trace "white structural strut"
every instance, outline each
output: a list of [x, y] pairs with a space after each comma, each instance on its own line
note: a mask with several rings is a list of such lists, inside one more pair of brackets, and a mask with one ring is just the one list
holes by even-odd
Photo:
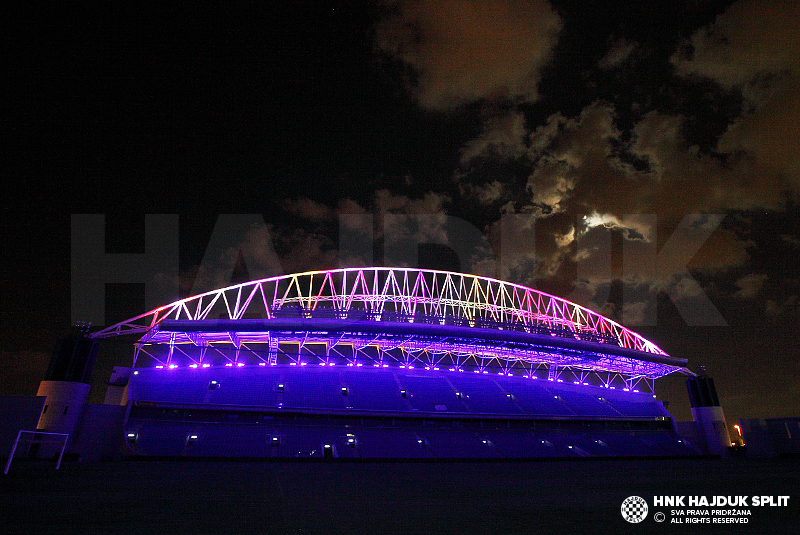
[[471, 322], [485, 320], [499, 324], [518, 324], [555, 329], [564, 333], [595, 335], [615, 339], [620, 347], [658, 355], [667, 355], [662, 349], [633, 331], [591, 310], [566, 300], [528, 287], [491, 278], [452, 272], [404, 268], [372, 267], [307, 272], [252, 281], [181, 299], [93, 333], [92, 338], [148, 333], [165, 319], [183, 320], [270, 318], [278, 311], [296, 307], [298, 311], [314, 311], [324, 309], [341, 312], [358, 310], [376, 314], [397, 313], [406, 316], [418, 315], [459, 318]]
[[575, 381], [583, 382], [585, 373], [605, 374], [604, 385], [619, 374], [631, 388], [640, 378], [651, 380], [677, 371], [685, 373], [685, 360], [673, 358], [644, 337], [591, 310], [561, 298], [517, 284], [474, 275], [422, 269], [375, 267], [307, 272], [252, 281], [185, 298], [91, 334], [95, 338], [137, 334], [134, 367], [139, 353], [149, 355], [162, 367], [175, 367], [177, 362], [189, 362], [191, 366], [209, 366], [221, 359], [225, 365], [241, 366], [250, 361], [263, 364], [290, 361], [298, 366], [314, 361], [331, 365], [337, 357], [354, 366], [364, 357], [375, 365], [445, 367], [461, 371], [468, 368], [480, 372], [498, 367], [503, 373], [518, 372], [532, 377], [543, 366], [553, 381], [565, 370], [571, 370]]

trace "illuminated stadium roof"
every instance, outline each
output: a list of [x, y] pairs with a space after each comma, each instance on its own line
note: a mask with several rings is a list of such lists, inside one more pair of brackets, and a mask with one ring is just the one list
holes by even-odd
[[416, 364], [457, 370], [494, 368], [531, 374], [545, 368], [551, 378], [565, 368], [586, 373], [601, 373], [652, 379], [683, 369], [687, 361], [674, 358], [638, 334], [593, 311], [566, 300], [520, 285], [475, 275], [421, 269], [374, 267], [309, 272], [256, 280], [182, 299], [91, 334], [95, 338], [139, 334], [134, 361], [142, 351], [164, 366], [177, 366], [179, 361], [208, 367], [213, 359], [223, 359], [227, 365], [275, 364], [279, 358], [297, 364], [361, 364], [410, 366]]

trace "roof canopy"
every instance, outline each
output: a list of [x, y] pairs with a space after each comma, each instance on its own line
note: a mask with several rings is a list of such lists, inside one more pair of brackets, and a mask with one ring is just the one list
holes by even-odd
[[635, 374], [637, 366], [647, 365], [639, 372], [650, 377], [665, 375], [686, 364], [685, 360], [672, 358], [650, 341], [610, 319], [577, 304], [531, 288], [491, 278], [452, 272], [405, 268], [371, 267], [308, 272], [251, 281], [179, 300], [91, 334], [96, 338], [135, 334], [141, 335], [140, 344], [234, 345], [266, 343], [272, 340], [318, 340], [327, 343], [382, 343], [414, 351], [427, 346], [441, 352], [476, 353], [492, 358], [521, 359]]

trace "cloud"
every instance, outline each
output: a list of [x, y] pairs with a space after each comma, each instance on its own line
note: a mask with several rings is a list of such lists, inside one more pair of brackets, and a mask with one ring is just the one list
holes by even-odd
[[623, 39], [619, 39], [614, 42], [607, 53], [598, 63], [598, 67], [602, 69], [610, 69], [621, 65], [626, 62], [633, 52], [637, 49], [638, 45], [636, 42]]
[[735, 295], [740, 298], [747, 299], [755, 297], [760, 291], [767, 278], [767, 274], [761, 274], [754, 273], [743, 276], [734, 283], [739, 289]]
[[[800, 190], [800, 8], [797, 2], [737, 1], [712, 24], [696, 32], [670, 60], [676, 74], [686, 79], [677, 86], [702, 87], [712, 107], [720, 95], [741, 95], [744, 103], [741, 116], [725, 115], [716, 144], [693, 146], [689, 133], [698, 128], [698, 119], [685, 107], [671, 109], [664, 98], [657, 109], [618, 109], [613, 102], [600, 100], [587, 104], [576, 116], [557, 111], [531, 131], [529, 108], [519, 103], [537, 100], [538, 69], [549, 59], [561, 23], [555, 15], [528, 37], [535, 45], [506, 53], [496, 44], [522, 38], [509, 25], [507, 33], [491, 33], [508, 6], [500, 3], [396, 2], [394, 17], [384, 20], [379, 33], [383, 49], [409, 64], [417, 75], [414, 93], [425, 108], [443, 110], [482, 100], [482, 133], [462, 145], [456, 178], [461, 195], [487, 207], [503, 204], [502, 213], [532, 216], [536, 229], [514, 241], [502, 240], [499, 220], [485, 227], [493, 247], [504, 252], [496, 276], [522, 282], [558, 285], [577, 280], [573, 287], [603, 311], [613, 280], [621, 286], [624, 304], [617, 297], [611, 307], [618, 316], [623, 310], [629, 321], [646, 322], [653, 317], [656, 295], [667, 293], [683, 316], [691, 315], [702, 324], [722, 324], [704, 292], [714, 290], [713, 276], [747, 265], [749, 241], [721, 226], [710, 235], [703, 232], [702, 214], [724, 214], [735, 210], [784, 209], [786, 190]], [[645, 52], [636, 41], [617, 39], [596, 66], [601, 70], [629, 68], [633, 59], [644, 61]], [[745, 299], [759, 294], [763, 276], [740, 274], [732, 295]], [[382, 210], [408, 212], [411, 200], [388, 195], [378, 202]], [[678, 244], [666, 259], [657, 254], [673, 237]], [[697, 214], [696, 226], [680, 226], [686, 214]], [[547, 5], [539, 3], [539, 13], [552, 13]], [[666, 261], [652, 270], [653, 257]], [[474, 47], [483, 40], [488, 44], [477, 53]], [[441, 208], [450, 203], [428, 204], [426, 208]], [[717, 94], [707, 79], [718, 82]], [[527, 176], [523, 192], [519, 178]]]
[[451, 196], [434, 192], [428, 192], [424, 194], [422, 198], [414, 199], [404, 195], [396, 195], [386, 188], [375, 192], [373, 201], [376, 212], [381, 213], [432, 214], [445, 214], [445, 205], [449, 204], [452, 200]]
[[496, 257], [490, 262], [485, 260], [481, 266], [481, 272], [508, 281], [535, 287], [535, 280], [537, 276], [538, 257], [536, 247], [537, 228], [535, 215], [526, 214], [505, 213], [502, 218], [488, 225], [485, 230], [487, 238]]
[[791, 295], [780, 299], [768, 299], [765, 303], [765, 313], [769, 316], [774, 317], [784, 315], [792, 315], [795, 319], [800, 311], [800, 296], [796, 295]]
[[[376, 237], [383, 240], [384, 262], [390, 265], [405, 266], [416, 266], [420, 261], [418, 245], [429, 244], [444, 246], [454, 253], [458, 260], [459, 268], [463, 271], [479, 274], [494, 275], [493, 250], [483, 231], [475, 226], [470, 221], [448, 214], [445, 207], [453, 201], [449, 196], [430, 192], [418, 199], [393, 194], [388, 190], [379, 190], [375, 196], [375, 211], [381, 215], [381, 228]], [[444, 256], [433, 254], [429, 260], [434, 261], [445, 261]], [[452, 258], [446, 261], [452, 266]]]
[[533, 165], [527, 185], [532, 206], [538, 207], [544, 217], [557, 213], [583, 214], [612, 221], [628, 214], [657, 214], [660, 226], [675, 227], [686, 214], [762, 208], [779, 208], [784, 201], [782, 184], [775, 173], [765, 173], [762, 165], [750, 158], [733, 158], [729, 163], [713, 154], [705, 154], [689, 144], [684, 135], [684, 117], [653, 111], [646, 113], [632, 127], [627, 136], [618, 128], [615, 108], [610, 103], [596, 102], [585, 107], [577, 117], [566, 118], [559, 114], [552, 115], [546, 124], [532, 132], [528, 157]]
[[189, 289], [190, 295], [225, 287], [231, 284], [232, 278], [241, 259], [251, 279], [257, 279], [284, 274], [282, 263], [273, 246], [272, 226], [266, 224], [260, 214], [224, 214], [219, 216], [203, 257], [201, 265], [193, 267], [182, 274], [181, 281], [182, 291]]
[[[531, 163], [528, 206], [517, 204], [518, 211], [532, 211], [542, 218], [565, 215], [548, 229], [554, 237], [563, 236], [581, 213], [589, 216], [588, 227], [600, 224], [610, 229], [619, 229], [627, 237], [637, 234], [648, 240], [655, 236], [661, 246], [686, 214], [716, 213], [763, 208], [781, 209], [786, 189], [796, 189], [800, 176], [800, 88], [797, 84], [800, 58], [800, 5], [794, 2], [744, 1], [735, 4], [712, 25], [697, 32], [691, 39], [692, 55], [676, 55], [671, 59], [679, 75], [711, 77], [727, 89], [741, 87], [749, 105], [746, 115], [734, 119], [717, 144], [718, 154], [704, 153], [689, 143], [684, 134], [687, 117], [656, 110], [642, 114], [628, 131], [620, 131], [614, 104], [598, 101], [588, 105], [575, 118], [556, 113], [529, 135], [527, 158]], [[717, 229], [691, 261], [691, 269], [727, 269], [747, 262], [747, 243], [725, 229]], [[637, 47], [633, 42], [617, 40], [600, 63], [602, 69], [621, 65]], [[499, 141], [505, 139], [489, 128], [479, 139], [467, 145], [462, 155], [475, 155], [475, 147], [513, 146]], [[630, 217], [624, 226], [621, 219], [630, 214], [656, 214], [656, 223], [632, 226]], [[581, 248], [575, 259], [592, 260], [591, 248]], [[511, 185], [500, 183], [490, 189], [508, 191]], [[560, 256], [559, 247], [552, 247], [548, 254]], [[586, 237], [585, 229], [578, 229], [578, 239]]]
[[679, 74], [685, 76], [700, 76], [712, 79], [726, 88], [741, 90], [749, 109], [748, 113], [731, 124], [728, 130], [719, 140], [718, 147], [721, 152], [732, 154], [743, 152], [751, 159], [745, 162], [751, 177], [761, 183], [762, 187], [797, 190], [800, 185], [800, 3], [794, 1], [766, 0], [741, 0], [734, 4], [712, 24], [695, 33], [689, 42], [691, 53], [677, 54], [671, 59]]
[[[692, 269], [720, 269], [741, 264], [747, 257], [744, 244], [732, 233], [720, 230], [710, 238], [703, 233], [704, 243], [698, 244], [691, 234], [691, 228], [683, 230], [661, 270], [653, 270], [651, 264], [657, 250], [671, 237], [686, 214], [707, 212], [717, 205], [715, 191], [721, 180], [722, 166], [712, 158], [699, 155], [688, 146], [682, 135], [682, 117], [648, 113], [631, 131], [630, 140], [626, 141], [618, 126], [615, 108], [609, 103], [599, 101], [586, 106], [578, 116], [569, 118], [557, 113], [529, 135], [525, 157], [530, 166], [527, 203], [509, 207], [509, 212], [532, 216], [535, 239], [502, 240], [496, 237], [499, 222], [489, 227], [496, 250], [499, 241], [503, 241], [498, 277], [529, 283], [536, 278], [558, 285], [558, 281], [578, 281], [572, 297], [586, 303], [586, 299], [597, 300], [597, 306], [602, 308], [610, 280], [623, 278], [622, 260], [612, 258], [612, 241], [620, 239], [627, 244], [626, 269], [640, 277], [625, 284], [649, 288], [648, 303], [654, 302], [657, 292], [666, 291], [685, 301], [701, 290], [685, 281], [687, 266]], [[513, 186], [496, 180], [486, 184], [461, 188], [482, 199], [499, 198], [489, 192], [508, 192]], [[635, 167], [628, 162], [632, 157], [647, 162], [645, 168]]]
[[[646, 113], [631, 129], [627, 138], [617, 125], [615, 106], [602, 101], [587, 105], [577, 117], [568, 118], [555, 113], [546, 124], [531, 133], [529, 154], [532, 168], [528, 183], [530, 208], [537, 216], [536, 264], [537, 277], [577, 281], [571, 297], [597, 310], [604, 310], [612, 279], [622, 283], [624, 302], [611, 307], [630, 324], [653, 322], [657, 294], [666, 293], [688, 321], [711, 325], [724, 323], [704, 294], [705, 288], [690, 275], [690, 270], [717, 272], [742, 265], [748, 260], [747, 243], [725, 228], [706, 228], [709, 219], [701, 214], [775, 201], [774, 193], [763, 194], [748, 181], [740, 180], [714, 156], [704, 155], [689, 146], [683, 135], [683, 117], [655, 112]], [[682, 225], [685, 215], [697, 214], [694, 219]], [[645, 163], [635, 166], [630, 163], [633, 159]]]
[[[417, 198], [395, 193], [388, 189], [382, 189], [375, 192], [366, 207], [351, 199], [340, 199], [335, 207], [307, 198], [285, 200], [281, 205], [284, 211], [300, 218], [293, 226], [278, 224], [272, 230], [275, 246], [285, 273], [338, 267], [375, 265], [375, 252], [381, 248], [378, 244], [383, 243], [384, 261], [402, 259], [407, 263], [416, 261], [417, 244], [431, 243], [449, 246], [457, 253], [464, 268], [468, 269], [472, 263], [489, 255], [485, 239], [480, 231], [467, 222], [448, 215], [446, 208], [453, 200], [450, 196], [430, 191]], [[332, 237], [338, 231], [338, 247]]]
[[461, 150], [461, 164], [466, 166], [474, 159], [480, 156], [498, 156], [503, 158], [514, 159], [526, 155], [527, 151], [526, 141], [528, 136], [524, 114], [518, 111], [514, 111], [502, 115], [491, 116], [485, 121], [481, 135], [467, 142]]
[[797, 52], [800, 46], [800, 4], [792, 0], [740, 0], [732, 5], [710, 25], [696, 32], [690, 39], [691, 52], [687, 58], [685, 54], [675, 55], [672, 60], [681, 75], [696, 74], [712, 78], [728, 88], [753, 82], [757, 76], [768, 73], [780, 73], [787, 70], [796, 72], [800, 67], [800, 56]]
[[284, 200], [283, 207], [286, 211], [309, 221], [322, 222], [336, 221], [336, 210], [326, 205], [308, 198], [300, 198], [293, 200]]
[[444, 110], [482, 99], [497, 100], [536, 100], [539, 70], [549, 60], [561, 26], [559, 17], [545, 0], [512, 1], [508, 0], [410, 0], [391, 3], [392, 15], [380, 22], [376, 32], [380, 48], [410, 66], [416, 75], [413, 90], [423, 108]]
[[[485, 204], [511, 199], [518, 212], [535, 212], [541, 219], [559, 214], [592, 214], [601, 218], [618, 219], [629, 213], [657, 214], [662, 235], [675, 228], [687, 213], [723, 213], [731, 210], [782, 209], [787, 189], [797, 191], [800, 184], [800, 34], [800, 4], [794, 2], [740, 1], [719, 17], [715, 23], [695, 33], [690, 42], [693, 54], [675, 54], [671, 60], [678, 75], [711, 77], [727, 89], [739, 87], [747, 99], [746, 114], [733, 120], [724, 134], [719, 138], [715, 153], [704, 152], [689, 143], [684, 133], [690, 117], [662, 110], [643, 113], [626, 132], [617, 125], [617, 111], [613, 103], [597, 101], [584, 107], [579, 115], [570, 118], [556, 112], [525, 138], [525, 123], [519, 110], [487, 119], [482, 134], [462, 147], [461, 164], [464, 169], [479, 157], [489, 155], [529, 163], [527, 204], [514, 197], [514, 183], [489, 177], [489, 181], [461, 188]], [[622, 65], [638, 45], [622, 38], [614, 43], [599, 65], [604, 69]], [[744, 245], [729, 234], [719, 241], [735, 247], [727, 259], [716, 257], [727, 265], [742, 261]], [[553, 231], [564, 234], [567, 228], [562, 225]]]
[[[539, 70], [549, 60], [561, 23], [545, 2], [529, 3], [521, 15], [504, 2], [399, 2], [392, 4], [393, 15], [383, 20], [377, 31], [380, 48], [412, 67], [416, 77], [412, 88], [422, 107], [443, 111], [484, 99], [482, 132], [462, 146], [457, 176], [460, 193], [487, 207], [501, 203], [505, 213], [533, 216], [536, 239], [521, 232], [516, 241], [502, 241], [499, 220], [485, 227], [493, 248], [504, 251], [497, 276], [532, 283], [535, 278], [577, 282], [600, 309], [612, 279], [628, 288], [625, 306], [615, 306], [640, 320], [652, 313], [654, 295], [662, 291], [684, 304], [698, 299], [704, 288], [687, 274], [691, 272], [717, 273], [747, 264], [749, 242], [720, 227], [698, 247], [688, 234], [669, 262], [654, 271], [644, 264], [653, 260], [652, 249], [661, 250], [687, 214], [724, 213], [734, 210], [781, 209], [786, 189], [796, 189], [800, 180], [800, 45], [800, 3], [760, 1], [737, 1], [711, 25], [696, 32], [671, 61], [678, 76], [711, 78], [720, 84], [720, 91], [740, 91], [745, 100], [744, 115], [734, 118], [711, 151], [693, 146], [685, 134], [695, 118], [661, 106], [658, 110], [618, 110], [612, 102], [597, 100], [572, 117], [556, 112], [531, 132], [526, 123], [526, 108], [515, 104], [536, 101]], [[449, 195], [431, 192], [418, 199], [383, 191], [377, 192], [369, 209], [382, 214], [442, 214], [453, 201]], [[618, 38], [596, 66], [604, 70], [625, 67], [640, 46], [635, 42]], [[764, 279], [754, 274], [740, 276], [735, 295], [742, 298], [757, 295]], [[621, 258], [612, 258], [612, 242], [618, 257], [620, 240], [628, 254], [624, 271]], [[503, 171], [502, 162], [514, 162], [513, 172], [486, 174], [484, 168]], [[525, 191], [519, 191], [519, 169], [528, 168]], [[654, 214], [653, 219], [632, 216]], [[627, 271], [638, 276], [626, 280]], [[415, 231], [433, 233], [434, 228]]]
[[478, 196], [481, 203], [486, 204], [491, 204], [502, 198], [504, 193], [505, 188], [501, 182], [496, 180], [478, 189]]
[[584, 108], [578, 117], [568, 119], [557, 113], [550, 117], [546, 126], [536, 129], [532, 134], [530, 159], [535, 163], [528, 180], [527, 187], [531, 194], [531, 203], [541, 211], [542, 217], [572, 209], [572, 213], [611, 212], [620, 214], [633, 211], [629, 198], [619, 195], [620, 191], [630, 190], [628, 180], [613, 154], [612, 145], [619, 139], [620, 133], [616, 127], [613, 107], [609, 104], [597, 102]]
[[277, 228], [275, 234], [275, 242], [278, 249], [281, 262], [285, 273], [294, 273], [315, 270], [333, 269], [339, 266], [339, 254], [332, 239], [324, 234], [305, 230], [300, 228]]
[[[639, 301], [633, 302], [625, 301], [622, 306], [622, 316], [625, 324], [631, 326], [652, 324], [653, 304], [651, 300]], [[608, 314], [618, 315], [618, 312], [607, 309], [604, 311]]]
[[719, 151], [729, 153], [742, 151], [755, 159], [747, 164], [752, 169], [751, 176], [766, 186], [778, 191], [800, 189], [800, 74], [793, 74], [791, 80], [787, 80], [783, 87], [775, 90], [753, 113], [733, 123], [719, 141]]

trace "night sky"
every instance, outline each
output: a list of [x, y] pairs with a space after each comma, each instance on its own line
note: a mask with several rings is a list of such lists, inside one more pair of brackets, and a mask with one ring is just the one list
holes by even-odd
[[[3, 116], [4, 171], [12, 185], [4, 185], [0, 394], [35, 394], [54, 346], [71, 325], [71, 214], [106, 214], [106, 253], [144, 253], [145, 214], [178, 214], [180, 228], [180, 267], [171, 301], [213, 281], [385, 262], [384, 215], [388, 214], [446, 215], [470, 223], [492, 248], [464, 263], [445, 246], [420, 246], [419, 266], [469, 271], [529, 285], [577, 301], [633, 328], [674, 356], [688, 358], [692, 369], [702, 366], [714, 377], [727, 418], [797, 416], [800, 405], [800, 254], [800, 2], [776, 1], [476, 1], [203, 3], [202, 7], [128, 5], [31, 7], [6, 17]], [[258, 214], [265, 220], [211, 262], [202, 262], [219, 215]], [[339, 254], [340, 214], [372, 215], [375, 259]], [[109, 284], [106, 295], [106, 324], [146, 312], [143, 285]], [[100, 352], [92, 398], [101, 401], [110, 366], [128, 364], [131, 352], [112, 348]], [[691, 418], [681, 377], [665, 379], [657, 391], [680, 420]], [[423, 226], [402, 230], [419, 243], [459, 240], [446, 229]], [[503, 240], [501, 218], [516, 215], [532, 229]]]

